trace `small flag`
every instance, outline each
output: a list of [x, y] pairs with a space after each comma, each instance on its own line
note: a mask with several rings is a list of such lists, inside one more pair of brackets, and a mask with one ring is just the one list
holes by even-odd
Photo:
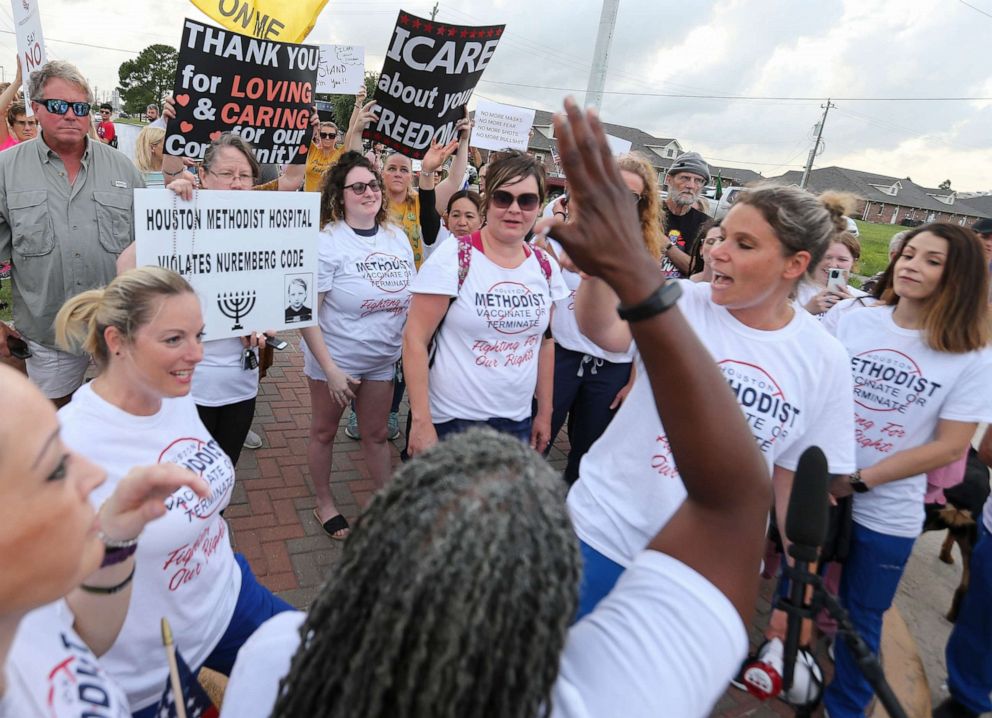
[[224, 27], [234, 32], [250, 35], [262, 39], [296, 43], [302, 43], [312, 29], [327, 0], [296, 0], [292, 3], [281, 0], [236, 0], [230, 3], [223, 0], [191, 0], [193, 5]]
[[723, 193], [722, 178], [722, 172], [718, 172], [718, 176], [716, 181], [715, 198], [720, 201]]
[[155, 715], [159, 718], [217, 718], [220, 713], [194, 676], [177, 648], [173, 645], [171, 630], [166, 619], [162, 618], [163, 643], [169, 656], [170, 674], [166, 684]]

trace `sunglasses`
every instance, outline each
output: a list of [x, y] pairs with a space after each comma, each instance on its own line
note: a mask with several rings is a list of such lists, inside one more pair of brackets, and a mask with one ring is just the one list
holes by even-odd
[[525, 193], [518, 195], [502, 190], [496, 190], [490, 194], [492, 205], [498, 209], [508, 209], [516, 201], [520, 210], [525, 212], [534, 210], [538, 208], [540, 201], [539, 195], [532, 193]]
[[322, 139], [332, 139], [336, 138], [337, 134], [338, 133], [332, 133], [320, 132], [319, 135]]
[[44, 106], [49, 113], [60, 115], [66, 115], [70, 107], [76, 117], [89, 116], [92, 105], [87, 102], [72, 102], [61, 99], [44, 99], [35, 101]]
[[377, 193], [381, 191], [381, 186], [377, 180], [372, 180], [368, 182], [357, 182], [344, 186], [344, 189], [351, 189], [354, 194], [360, 196], [366, 193], [366, 189], [371, 189], [373, 193]]

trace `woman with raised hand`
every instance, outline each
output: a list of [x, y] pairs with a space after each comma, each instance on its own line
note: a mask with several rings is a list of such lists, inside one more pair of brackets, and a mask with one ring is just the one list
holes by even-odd
[[[570, 291], [568, 296], [556, 302], [551, 328], [555, 343], [554, 406], [551, 427], [552, 442], [568, 418], [569, 455], [563, 476], [570, 485], [578, 478], [581, 459], [606, 428], [632, 387], [633, 381], [632, 367], [633, 351], [607, 352], [583, 335], [577, 326], [574, 310], [575, 294], [581, 280], [579, 274], [563, 265], [562, 276]], [[636, 154], [629, 154], [618, 158], [620, 174], [626, 187], [630, 190], [632, 203], [636, 207], [645, 245], [651, 255], [660, 258], [660, 207], [656, 173], [646, 159]], [[548, 245], [554, 256], [564, 256], [561, 246], [553, 237], [548, 237]], [[570, 198], [573, 221], [575, 200]]]
[[[874, 653], [879, 648], [883, 614], [890, 606], [924, 518], [925, 473], [958, 459], [967, 449], [979, 422], [992, 422], [992, 354], [989, 349], [988, 275], [980, 242], [971, 230], [947, 223], [933, 223], [916, 228], [906, 237], [900, 255], [886, 270], [880, 304], [841, 316], [835, 334], [847, 350], [854, 378], [857, 437], [857, 472], [834, 479], [831, 491], [837, 497], [853, 495], [853, 534], [841, 581], [840, 596], [858, 632]], [[832, 718], [862, 716], [873, 692], [843, 641], [836, 643], [834, 679], [825, 693], [825, 704]]]
[[[460, 431], [481, 423], [517, 437], [542, 452], [550, 442], [554, 361], [554, 345], [547, 333], [554, 302], [569, 295], [558, 265], [542, 250], [531, 247], [526, 240], [537, 219], [545, 192], [543, 167], [531, 156], [513, 151], [491, 165], [486, 203], [487, 224], [471, 236], [443, 243], [424, 265], [412, 287], [413, 297], [404, 336], [403, 365], [409, 391], [412, 420], [408, 446], [410, 456], [421, 452], [446, 435]], [[532, 402], [536, 394], [537, 412], [532, 421]]]
[[[807, 313], [798, 309], [791, 297], [810, 263], [815, 264], [844, 225], [841, 209], [795, 187], [767, 186], [744, 191], [722, 223], [723, 234], [709, 255], [714, 277], [710, 283], [679, 282], [683, 292], [682, 309], [728, 381], [765, 457], [768, 478], [774, 486], [777, 520], [783, 526], [793, 477], [801, 452], [812, 444], [825, 452], [831, 473], [848, 473], [854, 466], [852, 390], [847, 358], [841, 346]], [[672, 427], [653, 419], [651, 392], [639, 366], [634, 386], [608, 428], [586, 456], [567, 500], [585, 558], [580, 616], [588, 612], [606, 594], [641, 549], [668, 520], [685, 496], [669, 446]], [[631, 342], [630, 325], [616, 313], [616, 296], [602, 281], [582, 282], [576, 296], [577, 324], [587, 336], [608, 351], [627, 351]], [[715, 452], [721, 449], [721, 433], [714, 430], [707, 441]]]
[[23, 375], [0, 365], [0, 380], [7, 405], [18, 410], [0, 413], [0, 548], [4, 578], [0, 591], [0, 715], [75, 718], [86, 715], [126, 718], [131, 715], [126, 695], [97, 659], [113, 643], [129, 608], [135, 566], [134, 545], [142, 541], [143, 527], [166, 513], [164, 500], [185, 486], [198, 497], [206, 498], [210, 492], [204, 480], [173, 464], [135, 468], [119, 481], [113, 493], [95, 510], [88, 498], [107, 478], [103, 470], [64, 445], [54, 407]]
[[[669, 294], [656, 305], [660, 281], [656, 262], [644, 247], [636, 215], [599, 123], [588, 124], [574, 103], [569, 102], [569, 125], [557, 120], [556, 133], [575, 196], [590, 211], [559, 237], [581, 268], [606, 279], [626, 306], [641, 308], [641, 319], [632, 324], [663, 420], [686, 430], [672, 432], [672, 446], [683, 472], [687, 498], [669, 523], [649, 543], [614, 594], [589, 618], [570, 628], [581, 564], [556, 473], [534, 452], [506, 436], [477, 430], [438, 445], [402, 467], [394, 481], [376, 496], [345, 548], [342, 563], [307, 614], [288, 614], [268, 622], [243, 650], [225, 696], [224, 716], [362, 716], [368, 718], [469, 715], [484, 718], [612, 716], [643, 718], [666, 715], [694, 718], [708, 715], [743, 653], [757, 591], [757, 570], [770, 491], [759, 453], [728, 389]], [[722, 448], [718, 453], [697, 440], [699, 426], [722, 426]], [[343, 644], [349, 646], [349, 661], [334, 660]], [[723, 528], [700, 533], [699, 524]]]
[[208, 492], [176, 491], [166, 498], [164, 517], [148, 526], [139, 543], [133, 583], [134, 602], [117, 637], [102, 660], [109, 673], [124, 689], [136, 717], [153, 716], [167, 678], [167, 661], [161, 643], [160, 618], [168, 617], [185, 659], [194, 672], [204, 665], [227, 675], [242, 643], [267, 618], [290, 607], [257, 582], [246, 560], [232, 550], [229, 529], [221, 513], [230, 500], [235, 478], [232, 462], [200, 420], [190, 389], [203, 354], [203, 322], [198, 298], [186, 281], [171, 271], [155, 267], [143, 267], [120, 274], [105, 288], [85, 292], [70, 299], [56, 317], [56, 337], [62, 347], [90, 354], [100, 371], [94, 380], [80, 388], [59, 415], [65, 446], [105, 469], [109, 480], [91, 492], [90, 501], [98, 506], [120, 486], [134, 466], [172, 463], [189, 469], [206, 481]]
[[390, 449], [387, 440], [387, 422], [393, 395], [394, 367], [400, 356], [403, 329], [410, 300], [410, 283], [415, 273], [413, 253], [402, 230], [388, 221], [388, 206], [380, 177], [361, 153], [347, 152], [327, 173], [321, 196], [321, 226], [316, 309], [320, 325], [304, 329], [304, 372], [308, 378], [312, 410], [308, 462], [317, 502], [314, 515], [327, 534], [336, 539], [347, 538], [348, 522], [335, 506], [329, 485], [334, 438], [344, 410], [354, 399], [362, 449], [373, 482], [378, 489], [387, 482], [391, 470]]

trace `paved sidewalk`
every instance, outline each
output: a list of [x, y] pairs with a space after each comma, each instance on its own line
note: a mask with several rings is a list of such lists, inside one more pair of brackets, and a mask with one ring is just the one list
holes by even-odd
[[[236, 549], [246, 556], [260, 581], [298, 608], [306, 609], [316, 596], [324, 580], [333, 575], [334, 566], [340, 557], [343, 544], [326, 536], [312, 515], [314, 500], [309, 487], [306, 450], [310, 416], [309, 393], [295, 336], [285, 335], [293, 344], [276, 356], [276, 364], [261, 383], [253, 428], [263, 437], [263, 449], [242, 452], [232, 502], [225, 514], [230, 524]], [[358, 443], [344, 436], [344, 419], [335, 439], [332, 489], [338, 508], [352, 522], [374, 494]], [[762, 703], [731, 687], [718, 703], [712, 716], [721, 718], [791, 716], [795, 713], [782, 702]], [[756, 626], [766, 626], [772, 582], [764, 581]], [[549, 458], [554, 467], [563, 470], [568, 444], [564, 438], [555, 443]], [[761, 641], [760, 630], [751, 627], [751, 644], [756, 647]], [[394, 464], [398, 464], [400, 438], [393, 447]], [[821, 657], [821, 665], [828, 666], [828, 661]], [[405, 416], [401, 416], [401, 427], [405, 426]]]

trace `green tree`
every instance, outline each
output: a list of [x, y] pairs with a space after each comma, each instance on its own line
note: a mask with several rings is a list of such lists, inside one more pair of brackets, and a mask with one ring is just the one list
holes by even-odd
[[[315, 97], [319, 100], [330, 102], [333, 107], [334, 121], [342, 132], [346, 131], [355, 103], [355, 95], [327, 94], [322, 94]], [[365, 72], [365, 86], [369, 101], [374, 95], [379, 76], [379, 72]]]
[[124, 111], [131, 113], [141, 114], [147, 105], [152, 103], [159, 104], [163, 96], [172, 91], [176, 76], [178, 53], [175, 48], [164, 44], [153, 44], [142, 50], [136, 58], [123, 62], [118, 70], [120, 85], [118, 89], [124, 103]]
[[951, 179], [946, 179], [938, 185], [938, 188], [942, 190], [951, 190]]

